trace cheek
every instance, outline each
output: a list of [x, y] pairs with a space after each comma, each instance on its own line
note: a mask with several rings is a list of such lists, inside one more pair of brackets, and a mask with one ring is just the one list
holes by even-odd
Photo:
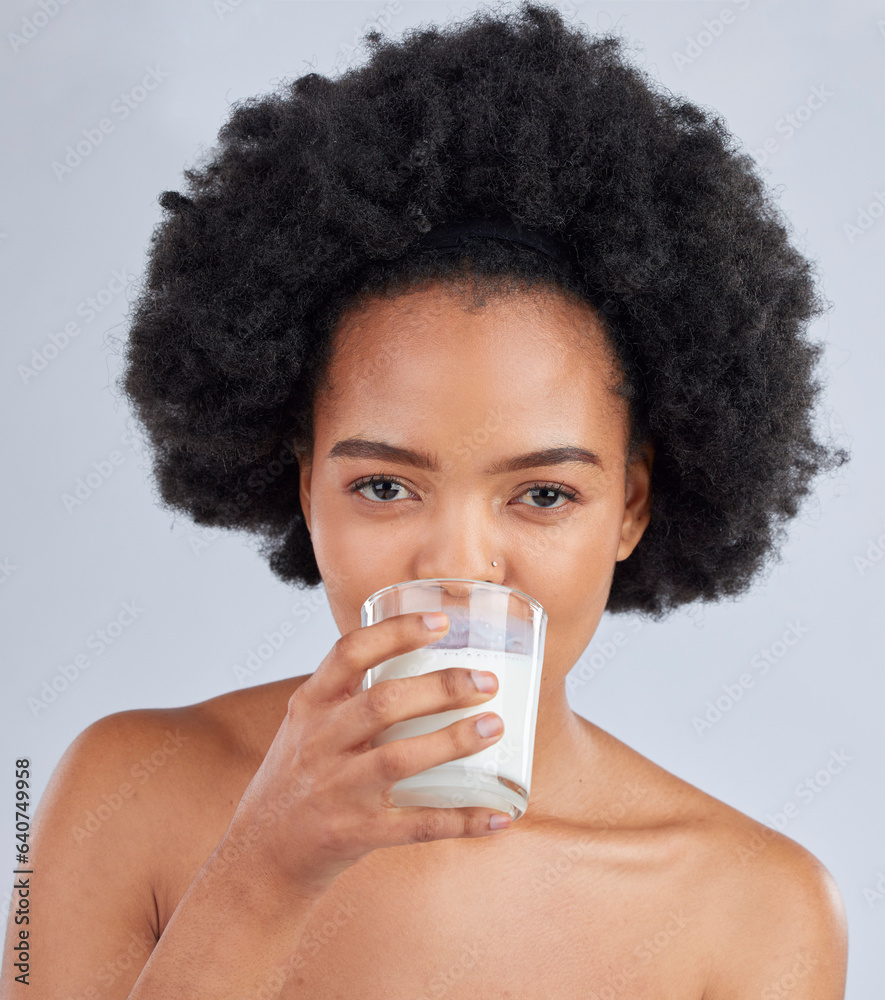
[[311, 536], [314, 554], [328, 590], [343, 588], [358, 571], [361, 555], [365, 556], [364, 547], [359, 545], [355, 537], [358, 533], [352, 518], [348, 516], [347, 498], [341, 495], [335, 484], [315, 483], [312, 491], [311, 510], [312, 529]]
[[568, 630], [581, 629], [587, 618], [597, 612], [601, 614], [607, 600], [615, 564], [617, 541], [604, 541], [590, 535], [557, 548], [556, 554], [528, 567], [527, 571], [538, 589], [548, 595], [551, 618], [555, 615], [558, 627]]
[[549, 612], [545, 660], [550, 666], [549, 676], [551, 681], [572, 667], [592, 639], [607, 603], [614, 571], [624, 508], [608, 499], [597, 503], [575, 527], [558, 526], [549, 539], [541, 542], [533, 558], [526, 560], [525, 572], [530, 579], [535, 594]]
[[565, 568], [556, 581], [547, 581], [547, 590], [535, 592], [548, 613], [548, 621], [545, 644], [545, 673], [548, 684], [556, 684], [577, 662], [595, 634], [607, 603], [613, 568], [602, 561], [593, 563], [585, 562], [571, 571]]
[[567, 518], [545, 525], [542, 530], [515, 530], [512, 541], [514, 557], [531, 565], [531, 572], [547, 579], [549, 585], [553, 586], [564, 579], [587, 581], [611, 572], [618, 550], [624, 511], [623, 497], [612, 491], [600, 491], [597, 495], [585, 498], [584, 503]]
[[389, 531], [380, 531], [365, 518], [357, 517], [354, 508], [358, 501], [336, 482], [325, 481], [315, 485], [311, 505], [311, 540], [315, 557], [333, 610], [337, 607], [357, 608], [357, 621], [352, 627], [359, 627], [359, 606], [374, 588], [372, 582], [380, 579], [388, 583], [395, 564], [405, 557], [401, 538], [392, 524]]

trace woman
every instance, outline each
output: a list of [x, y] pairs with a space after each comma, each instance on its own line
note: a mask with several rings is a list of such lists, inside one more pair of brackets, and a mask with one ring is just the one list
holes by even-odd
[[[564, 682], [607, 610], [659, 618], [683, 604], [742, 594], [772, 554], [814, 477], [848, 457], [815, 440], [811, 425], [818, 348], [802, 338], [807, 322], [822, 311], [809, 263], [790, 245], [787, 228], [719, 119], [658, 90], [623, 59], [617, 38], [585, 36], [550, 8], [526, 3], [509, 15], [477, 14], [461, 25], [415, 32], [396, 44], [371, 34], [372, 60], [334, 81], [310, 73], [275, 94], [235, 107], [206, 166], [187, 172], [188, 194], [168, 192], [132, 324], [124, 386], [155, 448], [155, 470], [164, 503], [202, 523], [255, 531], [278, 578], [303, 587], [323, 584], [342, 637], [320, 664], [303, 664], [301, 675], [177, 709], [123, 712], [93, 723], [69, 748], [40, 803], [32, 847], [43, 868], [31, 926], [34, 998], [435, 997], [674, 997], [713, 1000], [774, 996], [831, 1000], [843, 996], [847, 947], [842, 902], [830, 873], [806, 850], [660, 768], [569, 709]], [[435, 733], [371, 749], [371, 738], [399, 720], [484, 703], [494, 694], [457, 669], [360, 688], [367, 668], [439, 638], [438, 624], [411, 613], [360, 629], [359, 607], [371, 593], [394, 582], [440, 576], [490, 580], [535, 596], [549, 613], [529, 807], [519, 821], [492, 829], [494, 809], [392, 807], [389, 788], [403, 777], [473, 753], [507, 736], [470, 718]], [[116, 820], [81, 836], [72, 832], [86, 808], [118, 795]], [[137, 785], [129, 774], [161, 748], [168, 763]], [[5, 970], [2, 997], [25, 995]]]

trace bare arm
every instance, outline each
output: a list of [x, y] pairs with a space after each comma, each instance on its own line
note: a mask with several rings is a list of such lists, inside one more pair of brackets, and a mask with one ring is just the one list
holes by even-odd
[[[152, 790], [140, 788], [128, 773], [135, 752], [150, 752], [156, 747], [156, 731], [143, 728], [143, 713], [125, 713], [100, 720], [86, 729], [69, 746], [52, 775], [34, 815], [30, 844], [29, 904], [26, 925], [16, 926], [13, 908], [8, 921], [0, 987], [1, 1000], [53, 1000], [70, 997], [74, 1000], [124, 997], [157, 940], [153, 894], [145, 872], [140, 818]], [[17, 981], [12, 948], [20, 929], [29, 931], [29, 982]]]
[[[428, 631], [420, 613], [395, 617], [341, 637], [327, 658], [289, 700], [288, 711], [266, 755], [217, 842], [213, 833], [205, 849], [209, 854], [160, 935], [160, 909], [155, 891], [172, 862], [168, 854], [182, 781], [190, 774], [199, 786], [190, 800], [198, 802], [206, 771], [188, 764], [176, 775], [173, 763], [130, 795], [122, 791], [132, 761], [149, 757], [168, 736], [162, 720], [180, 718], [179, 710], [123, 713], [100, 720], [75, 739], [57, 768], [35, 818], [33, 845], [36, 891], [31, 926], [33, 976], [29, 987], [16, 983], [11, 969], [4, 964], [0, 1000], [100, 1000], [240, 1000], [245, 996], [279, 997], [314, 904], [342, 872], [378, 847], [456, 837], [488, 836], [494, 811], [484, 807], [395, 807], [388, 803], [390, 786], [400, 779], [440, 763], [472, 754], [501, 737], [480, 732], [471, 716], [434, 732], [371, 748], [371, 739], [394, 722], [459, 706], [479, 706], [494, 693], [477, 689], [470, 670], [454, 668], [379, 683], [361, 692], [361, 679], [367, 667], [431, 641], [441, 633]], [[83, 836], [76, 831], [90, 808], [97, 813], [103, 800], [110, 817]], [[121, 799], [115, 813], [106, 804]], [[12, 955], [10, 935], [5, 956]]]
[[292, 968], [292, 963], [315, 901], [322, 894], [295, 895], [280, 882], [251, 863], [249, 846], [260, 831], [257, 825], [234, 830], [233, 825], [188, 888], [128, 997], [133, 1000], [165, 1000], [173, 994], [177, 1000], [231, 1000], [254, 996], [277, 997]]
[[[173, 756], [158, 777], [140, 784], [138, 761], [170, 745], [168, 734], [175, 731], [175, 713], [127, 712], [100, 719], [77, 737], [58, 764], [33, 819], [27, 923], [16, 924], [14, 906], [9, 917], [0, 984], [0, 1000], [111, 1000], [165, 998], [224, 1000], [258, 995], [276, 996], [318, 893], [298, 895], [267, 876], [253, 860], [247, 844], [261, 832], [232, 824], [191, 884], [158, 942], [157, 906], [151, 882], [155, 859], [170, 842], [169, 785], [182, 781]], [[26, 981], [16, 979], [14, 946], [22, 929], [28, 931], [29, 973]]]

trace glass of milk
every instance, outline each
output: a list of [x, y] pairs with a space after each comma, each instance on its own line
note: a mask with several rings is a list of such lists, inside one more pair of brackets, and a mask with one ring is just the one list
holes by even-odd
[[368, 626], [393, 616], [414, 612], [441, 611], [447, 614], [451, 626], [442, 638], [422, 648], [389, 659], [368, 670], [361, 685], [364, 691], [379, 681], [428, 673], [453, 666], [494, 672], [499, 686], [495, 696], [479, 705], [417, 717], [391, 725], [372, 741], [373, 748], [394, 740], [431, 733], [463, 718], [491, 711], [503, 718], [504, 732], [494, 744], [475, 754], [435, 766], [393, 784], [391, 793], [393, 805], [447, 807], [486, 806], [509, 813], [515, 821], [526, 811], [529, 794], [547, 615], [539, 602], [518, 590], [477, 580], [436, 578], [403, 582], [379, 590], [367, 599], [361, 609], [362, 626]]

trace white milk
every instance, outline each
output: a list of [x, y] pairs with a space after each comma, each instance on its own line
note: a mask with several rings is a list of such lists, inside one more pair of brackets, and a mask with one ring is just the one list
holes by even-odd
[[481, 704], [418, 717], [392, 725], [373, 740], [373, 748], [395, 740], [431, 733], [464, 718], [489, 712], [496, 712], [504, 721], [504, 731], [494, 743], [477, 753], [436, 766], [397, 782], [390, 793], [396, 806], [486, 806], [508, 812], [515, 820], [525, 811], [530, 786], [541, 664], [535, 668], [530, 654], [463, 648], [422, 648], [384, 661], [370, 671], [363, 683], [364, 690], [374, 683], [389, 679], [414, 676], [454, 666], [493, 672], [498, 678], [499, 687], [495, 695]]

